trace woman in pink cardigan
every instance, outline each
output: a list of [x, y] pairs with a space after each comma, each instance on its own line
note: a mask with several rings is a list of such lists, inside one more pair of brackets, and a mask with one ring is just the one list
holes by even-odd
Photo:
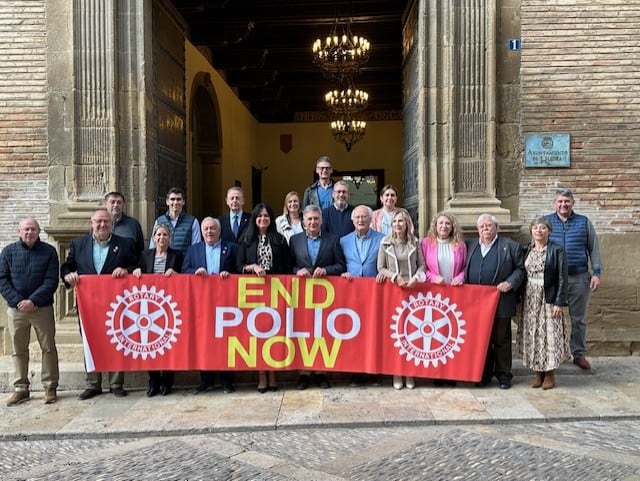
[[426, 265], [426, 281], [438, 284], [450, 284], [454, 286], [462, 285], [464, 281], [467, 249], [462, 234], [454, 217], [441, 211], [433, 217], [430, 228], [426, 236], [420, 243]]
[[[466, 245], [462, 237], [462, 233], [455, 218], [449, 214], [441, 212], [433, 217], [427, 236], [423, 238], [420, 244], [426, 264], [426, 281], [437, 284], [449, 284], [453, 286], [459, 286], [464, 283], [466, 259], [467, 253]], [[455, 387], [456, 381], [436, 379], [433, 384], [442, 387], [445, 383]]]

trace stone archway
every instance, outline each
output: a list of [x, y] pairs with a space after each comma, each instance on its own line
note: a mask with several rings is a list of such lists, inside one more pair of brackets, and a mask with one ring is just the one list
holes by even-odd
[[216, 94], [208, 73], [201, 72], [196, 75], [193, 82], [190, 104], [191, 105], [189, 137], [190, 143], [190, 157], [188, 163], [188, 172], [190, 183], [190, 188], [187, 192], [190, 212], [201, 219], [206, 216], [212, 216], [216, 217], [221, 214], [222, 210], [224, 194], [221, 187], [222, 135], [220, 120], [220, 111]]

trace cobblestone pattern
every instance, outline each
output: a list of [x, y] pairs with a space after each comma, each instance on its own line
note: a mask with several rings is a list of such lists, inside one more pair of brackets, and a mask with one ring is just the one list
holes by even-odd
[[163, 438], [0, 442], [0, 477], [4, 480], [191, 480], [232, 480], [236, 481], [279, 480], [469, 480], [640, 480], [640, 422], [589, 422], [578, 423], [467, 426], [389, 427], [370, 429], [316, 429], [226, 433]]

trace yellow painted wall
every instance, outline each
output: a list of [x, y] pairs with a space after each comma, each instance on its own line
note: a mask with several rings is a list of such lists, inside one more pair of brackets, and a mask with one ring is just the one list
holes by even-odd
[[[219, 105], [222, 135], [221, 193], [202, 193], [224, 197], [227, 188], [237, 180], [241, 182], [246, 194], [245, 210], [250, 210], [254, 203], [251, 187], [251, 165], [263, 170], [262, 201], [271, 205], [276, 213], [281, 210], [284, 196], [289, 190], [297, 190], [301, 195], [308, 184], [312, 181], [316, 160], [321, 154], [331, 157], [335, 170], [385, 169], [385, 182], [397, 186], [402, 200], [402, 162], [403, 132], [402, 121], [390, 121], [368, 122], [365, 137], [347, 153], [344, 146], [334, 140], [326, 123], [259, 124], [223, 79], [211, 66], [203, 55], [190, 43], [186, 42], [187, 139], [191, 139], [191, 95], [193, 80], [199, 72], [209, 72]], [[287, 155], [280, 150], [280, 134], [292, 134], [292, 149]], [[187, 142], [187, 158], [191, 159], [191, 144]], [[188, 178], [192, 181], [190, 172]]]
[[[240, 181], [246, 195], [246, 210], [252, 205], [251, 186], [251, 166], [255, 163], [257, 147], [257, 135], [259, 124], [219, 74], [213, 68], [199, 50], [187, 41], [185, 45], [186, 51], [186, 74], [187, 122], [187, 139], [191, 138], [191, 103], [193, 80], [199, 72], [209, 73], [216, 94], [220, 112], [220, 119], [222, 135], [222, 153], [221, 186], [220, 199], [224, 198], [228, 187], [233, 185], [236, 180]], [[192, 146], [188, 140], [187, 145], [187, 158], [192, 159]], [[189, 175], [189, 183], [193, 181]], [[223, 201], [222, 206], [226, 208]]]
[[[273, 206], [278, 212], [283, 204], [284, 195], [290, 190], [297, 190], [301, 196], [306, 187], [312, 182], [316, 159], [322, 155], [327, 155], [331, 158], [335, 170], [385, 169], [385, 182], [396, 185], [402, 197], [402, 165], [403, 129], [401, 121], [367, 122], [367, 130], [363, 139], [352, 147], [351, 152], [347, 152], [344, 146], [333, 139], [328, 124], [322, 123], [260, 124], [259, 131], [258, 165], [263, 169], [263, 200]], [[280, 151], [280, 134], [292, 134], [292, 149], [287, 155]]]

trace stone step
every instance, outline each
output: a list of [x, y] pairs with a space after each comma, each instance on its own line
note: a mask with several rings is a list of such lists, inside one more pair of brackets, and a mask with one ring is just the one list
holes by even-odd
[[[61, 360], [59, 365], [60, 369], [59, 390], [81, 390], [85, 388], [85, 376], [84, 363], [80, 361], [71, 361]], [[12, 390], [13, 378], [13, 365], [11, 356], [0, 356], [0, 392], [8, 392]], [[175, 377], [175, 388], [193, 388], [199, 384], [199, 373], [195, 371], [178, 371]], [[146, 372], [126, 372], [125, 377], [125, 387], [133, 389], [146, 389], [148, 381], [148, 376]], [[235, 385], [240, 386], [248, 386], [253, 387], [257, 385], [258, 377], [257, 371], [242, 371], [235, 374]], [[39, 361], [31, 360], [29, 374], [30, 382], [34, 391], [42, 390], [40, 379], [41, 365]], [[583, 371], [568, 361], [557, 370], [558, 376], [595, 374], [595, 371]], [[278, 385], [283, 386], [294, 386], [298, 376], [298, 371], [287, 371], [278, 373]], [[521, 359], [514, 359], [512, 373], [517, 377], [528, 377], [532, 375], [531, 371], [523, 366]], [[333, 372], [328, 375], [332, 383], [349, 383], [350, 373]], [[384, 383], [391, 386], [391, 376], [385, 376]], [[105, 375], [103, 389], [108, 390], [108, 386]]]

